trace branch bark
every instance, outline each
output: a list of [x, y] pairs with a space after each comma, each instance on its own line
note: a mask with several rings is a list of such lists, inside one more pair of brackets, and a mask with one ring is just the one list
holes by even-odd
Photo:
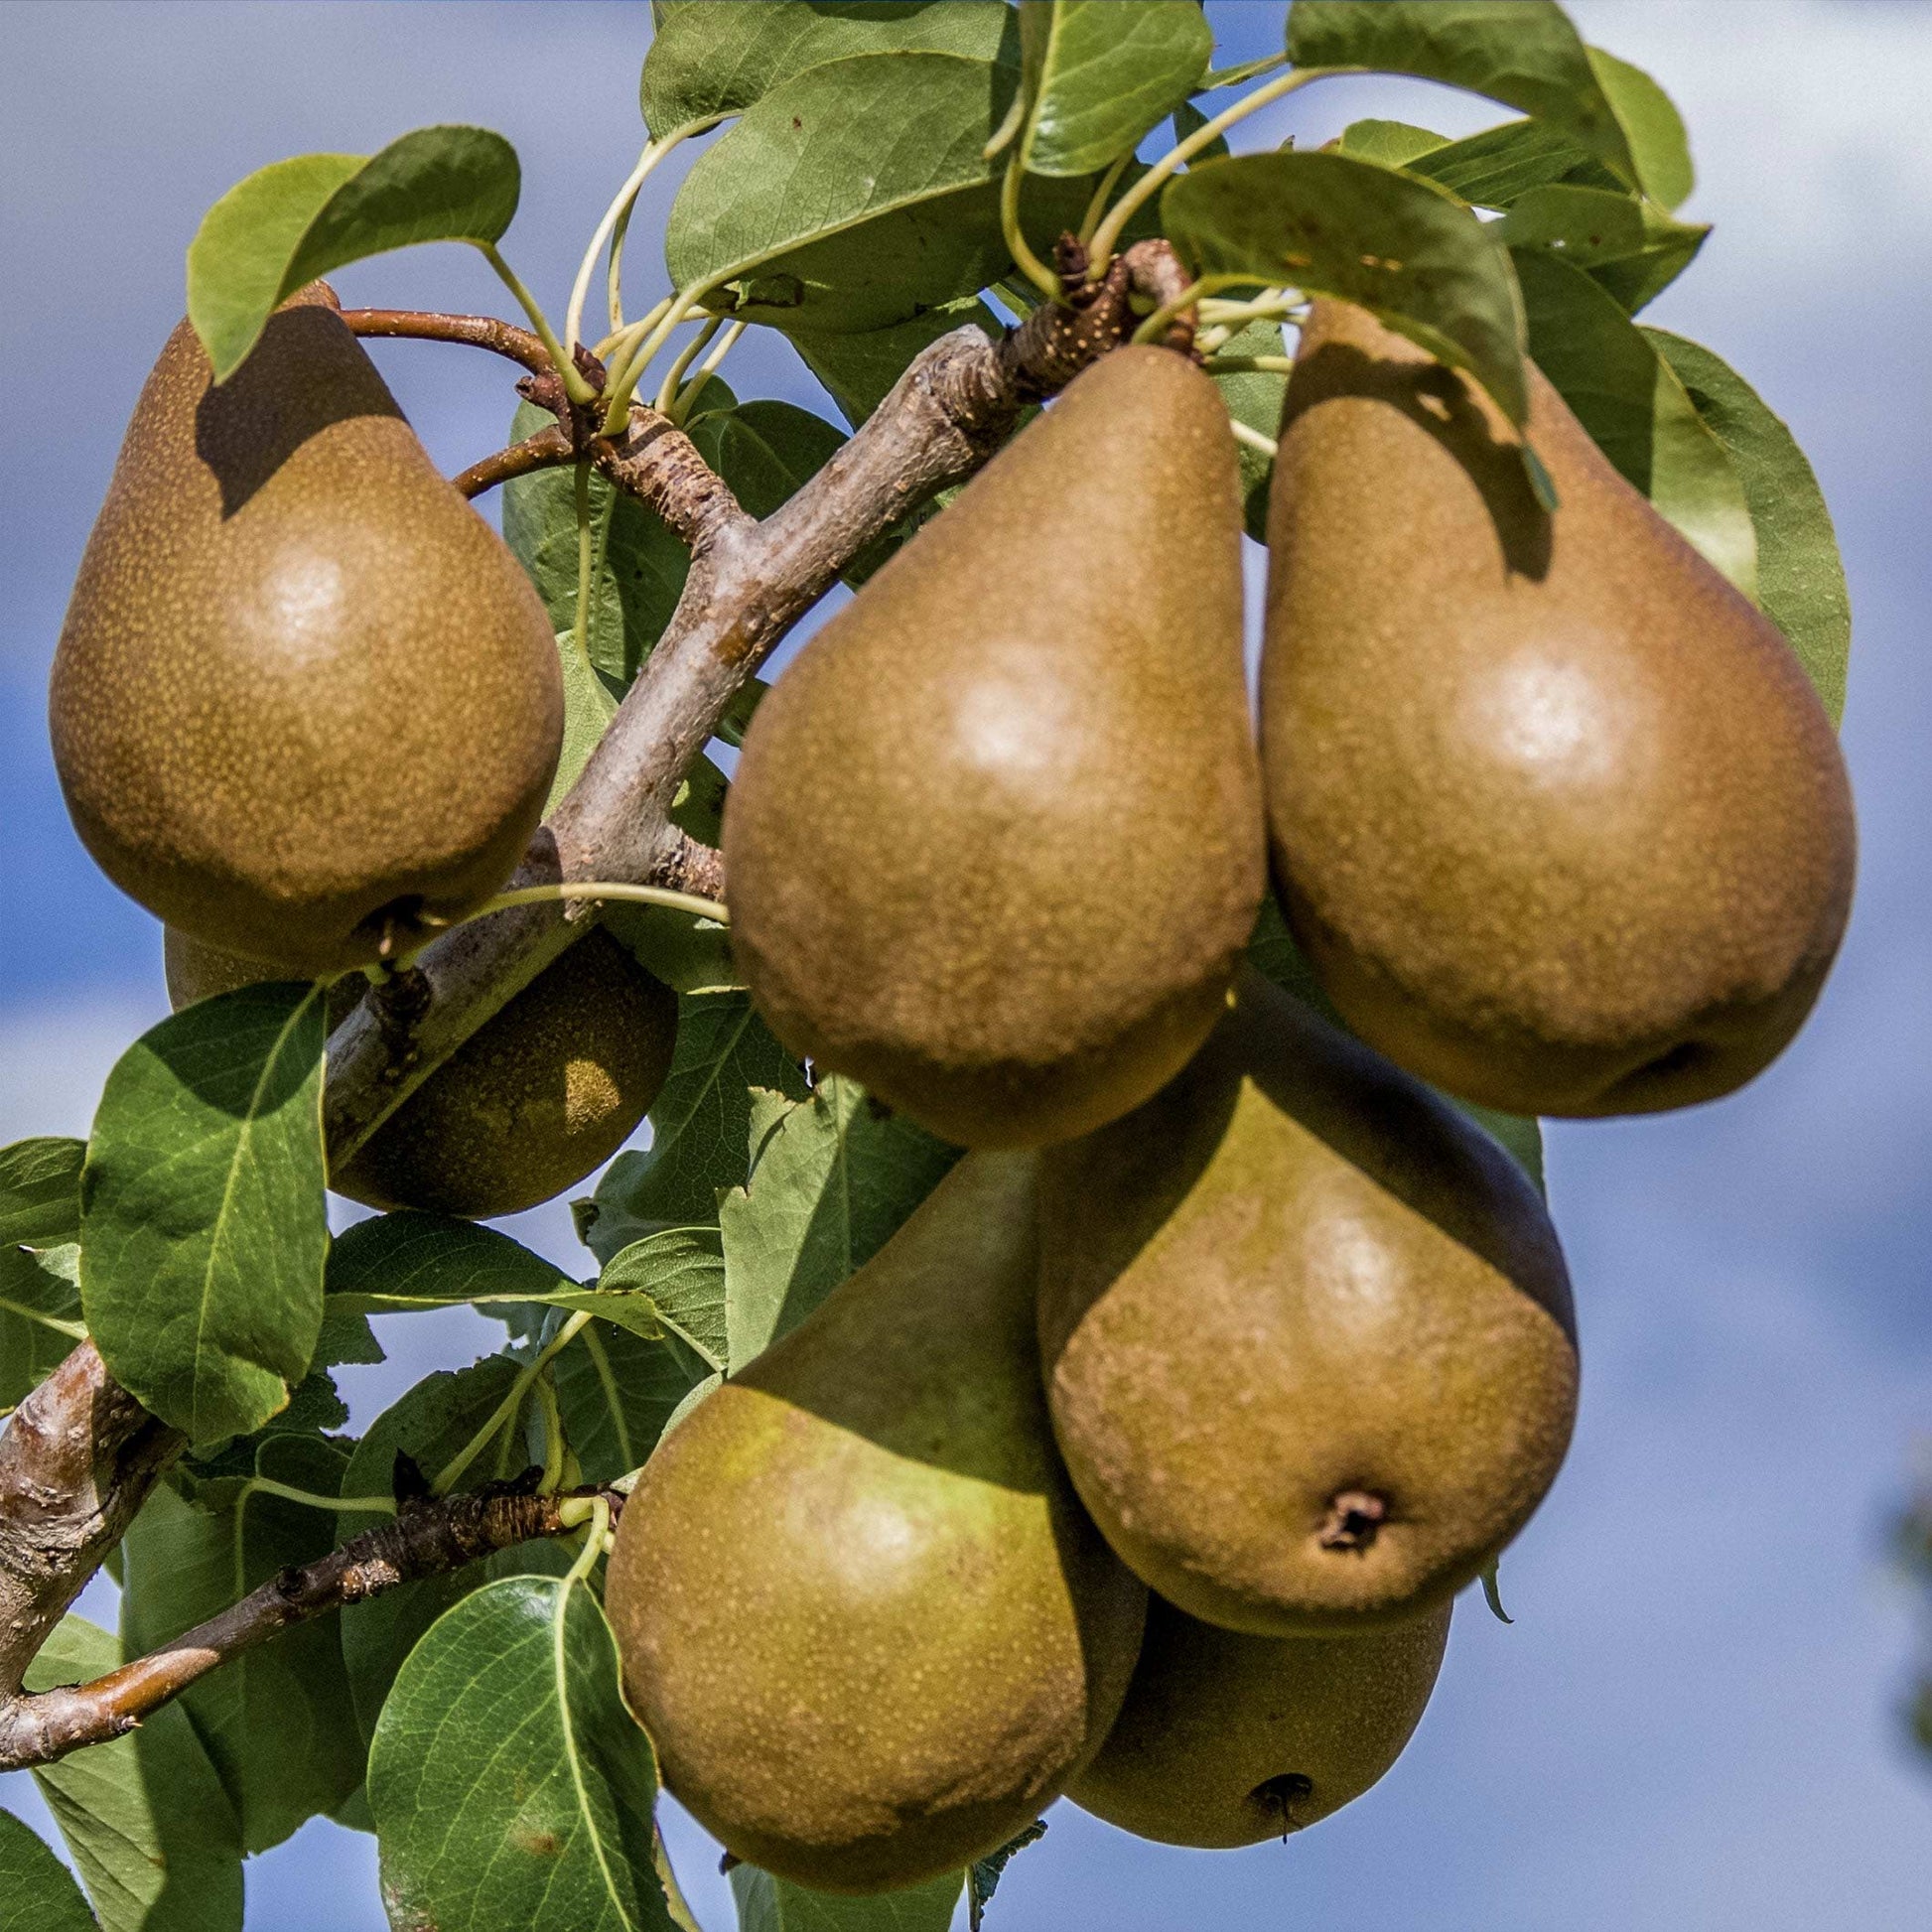
[[552, 366], [548, 353], [535, 334], [496, 318], [408, 311], [359, 309], [340, 311], [343, 321], [359, 337], [436, 341], [476, 345], [508, 357], [536, 375], [550, 374]]
[[[150, 1654], [88, 1684], [55, 1689], [0, 1698], [0, 1773], [52, 1762], [71, 1751], [123, 1735], [207, 1673], [294, 1625], [428, 1576], [443, 1574], [522, 1542], [568, 1533], [560, 1512], [567, 1495], [534, 1495], [512, 1484], [494, 1484], [444, 1499], [412, 1498], [399, 1503], [398, 1517], [305, 1566], [287, 1569], [233, 1605]], [[623, 1504], [619, 1492], [592, 1487], [566, 1492], [569, 1497], [605, 1496], [615, 1517]]]
[[572, 463], [577, 455], [570, 437], [564, 429], [555, 424], [476, 462], [452, 479], [452, 484], [464, 497], [472, 499], [517, 477]]

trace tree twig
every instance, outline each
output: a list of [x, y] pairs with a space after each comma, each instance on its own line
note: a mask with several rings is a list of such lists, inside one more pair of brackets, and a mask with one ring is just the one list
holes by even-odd
[[451, 480], [454, 487], [468, 499], [476, 497], [517, 477], [573, 463], [577, 455], [570, 436], [561, 426], [553, 424], [535, 434], [476, 462]]
[[550, 358], [536, 334], [496, 318], [409, 311], [358, 309], [341, 311], [342, 319], [358, 337], [436, 341], [477, 345], [512, 359], [534, 374], [549, 374], [553, 370]]
[[309, 1564], [285, 1570], [236, 1603], [153, 1652], [87, 1684], [0, 1698], [0, 1772], [49, 1763], [72, 1751], [123, 1735], [202, 1677], [290, 1627], [422, 1578], [449, 1572], [522, 1542], [565, 1534], [582, 1520], [565, 1521], [564, 1505], [569, 1499], [603, 1496], [616, 1514], [623, 1500], [617, 1492], [594, 1487], [540, 1496], [516, 1484], [496, 1484], [443, 1499], [412, 1496], [399, 1503], [397, 1517]]

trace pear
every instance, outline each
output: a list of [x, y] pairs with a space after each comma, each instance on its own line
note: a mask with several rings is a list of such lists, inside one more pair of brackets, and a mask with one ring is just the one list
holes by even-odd
[[1124, 1707], [1101, 1750], [1070, 1784], [1066, 1795], [1084, 1810], [1145, 1839], [1197, 1848], [1235, 1848], [1305, 1829], [1362, 1794], [1390, 1768], [1415, 1730], [1435, 1685], [1447, 1642], [1452, 1606], [1448, 1603], [1386, 1630], [1342, 1637], [1260, 1638], [1200, 1622], [1157, 1597], [1151, 1598], [1145, 1643]]
[[274, 316], [245, 364], [219, 388], [190, 325], [175, 330], [140, 396], [79, 571], [54, 665], [50, 710], [56, 764], [77, 832], [105, 873], [140, 902], [193, 937], [311, 978], [413, 946], [501, 888], [536, 825], [562, 740], [562, 687], [554, 638], [540, 599], [502, 542], [436, 471], [326, 289], [316, 283]]
[[1179, 1068], [1213, 1024], [1265, 887], [1259, 782], [1242, 667], [1239, 466], [1224, 407], [1210, 379], [1168, 349], [1126, 346], [1089, 367], [813, 637], [754, 715], [724, 817], [734, 955], [763, 1017], [793, 1051], [860, 1079], [876, 1096], [947, 1140], [973, 1147], [1035, 1146], [1089, 1130], [1137, 1104]]
[[1207, 1621], [1261, 1635], [1343, 1634], [1416, 1616], [1474, 1578], [1526, 1521], [1554, 1478], [1570, 1439], [1578, 1384], [1571, 1292], [1555, 1233], [1533, 1185], [1502, 1148], [1446, 1101], [1252, 972], [1245, 972], [1226, 1018], [1186, 1070], [1135, 1114], [1042, 1157], [1040, 1333], [1055, 1435], [1082, 1499], [1121, 1558], [1169, 1601]]
[[1533, 499], [1517, 435], [1477, 388], [1352, 306], [1322, 300], [1312, 306], [1289, 390], [1269, 517], [1271, 564], [1261, 687], [1263, 757], [1274, 862], [1292, 927], [1351, 1030], [1425, 1079], [1486, 1106], [1523, 1114], [1598, 1115], [1657, 1111], [1722, 1095], [1752, 1077], [1783, 1048], [1813, 1004], [1847, 922], [1856, 838], [1846, 770], [1828, 718], [1783, 635], [1617, 475], [1547, 380], [1532, 368], [1529, 436], [1561, 498], [1553, 515]]
[[969, 1154], [886, 1245], [797, 1327], [699, 1405], [653, 1454], [621, 1516], [606, 1593], [631, 1707], [653, 1738], [666, 1786], [735, 1856], [810, 1887], [862, 1893], [910, 1884], [992, 1852], [1027, 1826], [1100, 1742], [1118, 1710], [1139, 1649], [1147, 1597], [1081, 1513], [1053, 1449], [1034, 1350], [1035, 1156]]
[[[346, 1163], [331, 1166], [330, 1185], [344, 1195], [383, 1209], [409, 1207], [480, 1219], [511, 1214], [555, 1197], [609, 1160], [636, 1128], [663, 1086], [672, 1058], [678, 1012], [676, 997], [607, 932], [595, 928], [511, 999], [427, 1079]], [[165, 947], [168, 990], [175, 1008], [278, 974], [277, 969], [205, 945], [169, 927]], [[366, 987], [356, 973], [330, 989], [330, 1023], [339, 1024]]]

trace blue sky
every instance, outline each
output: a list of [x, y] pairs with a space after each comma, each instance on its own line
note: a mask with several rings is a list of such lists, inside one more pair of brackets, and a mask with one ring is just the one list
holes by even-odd
[[[1567, 1471], [1502, 1571], [1513, 1628], [1462, 1604], [1440, 1691], [1408, 1755], [1370, 1796], [1292, 1844], [1211, 1856], [1141, 1846], [1060, 1806], [1047, 1841], [1014, 1863], [990, 1922], [1006, 1932], [1630, 1932], [1920, 1927], [1932, 1892], [1932, 1765], [1911, 1760], [1894, 1721], [1915, 1639], [1912, 1600], [1885, 1569], [1885, 1521], [1932, 1417], [1932, 670], [1923, 638], [1932, 597], [1932, 393], [1922, 349], [1932, 274], [1932, 8], [1856, 0], [1606, 0], [1574, 8], [1589, 37], [1651, 69], [1687, 111], [1702, 177], [1689, 212], [1719, 225], [1699, 264], [1649, 318], [1717, 347], [1788, 418], [1815, 461], [1839, 522], [1858, 621], [1845, 732], [1863, 827], [1861, 896], [1845, 954], [1810, 1029], [1782, 1061], [1741, 1096], [1655, 1122], [1565, 1127], [1551, 1136], [1552, 1195], [1576, 1275], [1587, 1369], [1583, 1416]], [[71, 576], [137, 387], [182, 304], [182, 250], [208, 202], [261, 163], [310, 149], [369, 150], [413, 124], [467, 119], [501, 128], [522, 152], [526, 193], [505, 251], [557, 314], [584, 236], [636, 153], [635, 73], [649, 27], [642, 4], [11, 5], [0, 9], [0, 252], [7, 274], [0, 659], [0, 1132], [81, 1132], [116, 1052], [163, 1012], [157, 927], [96, 875], [67, 827], [44, 742], [44, 678]], [[321, 1824], [250, 1868], [250, 1926], [261, 1932], [355, 1932], [379, 1926], [371, 1843]], [[433, 452], [451, 470], [499, 443], [512, 401], [499, 366], [461, 350], [385, 345], [376, 353]], [[1499, 114], [1428, 86], [1345, 81], [1311, 90], [1253, 131], [1323, 138], [1360, 113], [1391, 113], [1461, 133]], [[400, 306], [502, 309], [496, 283], [468, 251], [434, 247], [344, 272], [345, 297]], [[393, 1362], [349, 1379], [362, 1421], [418, 1374], [500, 1332], [464, 1321], [386, 1328]], [[733, 357], [734, 384], [831, 410], [780, 343], [749, 341]], [[709, 1932], [733, 1923], [711, 1854], [687, 1827], [672, 1842]], [[1259, 52], [1279, 29], [1277, 5], [1212, 7], [1231, 47]], [[635, 293], [655, 269], [648, 238], [675, 182], [654, 182], [633, 227]], [[553, 1208], [517, 1231], [567, 1256], [568, 1221]], [[0, 1780], [0, 1805], [44, 1819], [25, 1778]]]

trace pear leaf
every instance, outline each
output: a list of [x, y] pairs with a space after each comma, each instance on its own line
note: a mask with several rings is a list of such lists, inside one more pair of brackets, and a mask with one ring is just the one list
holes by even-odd
[[123, 1054], [106, 1081], [82, 1173], [80, 1291], [88, 1328], [112, 1374], [149, 1409], [197, 1443], [250, 1433], [281, 1409], [308, 1370], [320, 1330], [327, 1244], [321, 1103], [326, 997], [320, 983], [265, 982], [198, 1003], [152, 1029]]
[[1567, 184], [1550, 184], [1530, 191], [1516, 200], [1498, 231], [1510, 247], [1546, 246], [1571, 265], [1587, 271], [1629, 314], [1641, 309], [1687, 268], [1710, 232], [1708, 225], [1682, 223], [1650, 203], [1619, 193]]
[[1709, 349], [1669, 332], [1646, 328], [1643, 333], [1674, 369], [1701, 417], [1726, 450], [1741, 482], [1756, 537], [1758, 593], [1762, 610], [1783, 630], [1835, 723], [1842, 717], [1852, 627], [1848, 593], [1830, 512], [1810, 465], [1788, 428], [1736, 372]]
[[[1232, 419], [1272, 440], [1279, 434], [1288, 379], [1285, 373], [1270, 371], [1218, 371], [1212, 376]], [[1244, 441], [1236, 446], [1247, 535], [1265, 543], [1268, 506], [1274, 467], [1274, 458]], [[1213, 351], [1215, 358], [1284, 357], [1287, 351], [1281, 323], [1262, 321], [1248, 324]]]
[[0, 1409], [15, 1406], [59, 1364], [84, 1334], [78, 1289], [79, 1178], [85, 1151], [84, 1142], [65, 1138], [37, 1138], [0, 1149]]
[[385, 1898], [393, 1922], [459, 1932], [671, 1932], [672, 1923], [654, 1862], [655, 1763], [648, 1739], [622, 1705], [616, 1642], [594, 1594], [584, 1582], [525, 1576], [492, 1582], [463, 1597], [429, 1629], [405, 1662], [382, 1710], [369, 1754], [368, 1797], [377, 1832]]
[[1036, 1820], [1024, 1831], [985, 1858], [974, 1862], [967, 1869], [967, 1887], [969, 1910], [969, 1932], [980, 1932], [986, 1908], [995, 1894], [1006, 1866], [1018, 1853], [1044, 1837], [1048, 1828], [1044, 1818]]
[[422, 128], [400, 137], [371, 157], [317, 153], [272, 164], [245, 178], [210, 207], [188, 250], [188, 311], [219, 383], [240, 367], [277, 305], [311, 281], [348, 263], [413, 244], [446, 239], [493, 245], [514, 217], [520, 193], [520, 167], [514, 150], [503, 137], [485, 129], [457, 125]]
[[594, 1321], [588, 1324], [554, 1359], [554, 1379], [566, 1437], [586, 1481], [612, 1483], [641, 1466], [689, 1392], [714, 1372], [710, 1364], [669, 1332], [656, 1341], [646, 1341], [630, 1332]]
[[1474, 206], [1506, 209], [1534, 189], [1561, 183], [1628, 196], [1628, 186], [1587, 152], [1534, 119], [1506, 123], [1453, 142], [1444, 142], [1415, 154], [1402, 164], [1412, 173], [1432, 179]]
[[1207, 69], [1213, 51], [1213, 34], [1195, 0], [1025, 0], [1020, 12], [1030, 107], [1021, 147], [1022, 164], [1032, 173], [1051, 177], [1084, 176], [1104, 169], [1188, 98]]
[[1522, 366], [1522, 314], [1507, 251], [1467, 207], [1432, 183], [1337, 152], [1248, 154], [1200, 168], [1172, 181], [1163, 195], [1163, 225], [1198, 275], [1293, 286], [1359, 304], [1445, 361], [1465, 369], [1491, 393], [1513, 422], [1522, 422], [1527, 405]]
[[802, 330], [789, 331], [789, 340], [813, 374], [833, 398], [851, 426], [857, 429], [890, 393], [914, 357], [932, 343], [963, 326], [976, 326], [989, 340], [998, 341], [1002, 325], [976, 294], [936, 307], [887, 328], [861, 333], [825, 333]]
[[10, 1813], [0, 1810], [0, 1932], [99, 1932], [79, 1887], [61, 1861], [31, 1829]]
[[1646, 195], [1667, 209], [1675, 210], [1694, 192], [1695, 174], [1683, 118], [1662, 88], [1649, 74], [1599, 48], [1587, 48], [1590, 68], [1625, 133], [1635, 167], [1636, 179]]
[[739, 1914], [740, 1932], [948, 1932], [961, 1891], [962, 1873], [953, 1870], [914, 1886], [872, 1896], [837, 1895], [815, 1891], [747, 1863], [734, 1866], [729, 1877]]

